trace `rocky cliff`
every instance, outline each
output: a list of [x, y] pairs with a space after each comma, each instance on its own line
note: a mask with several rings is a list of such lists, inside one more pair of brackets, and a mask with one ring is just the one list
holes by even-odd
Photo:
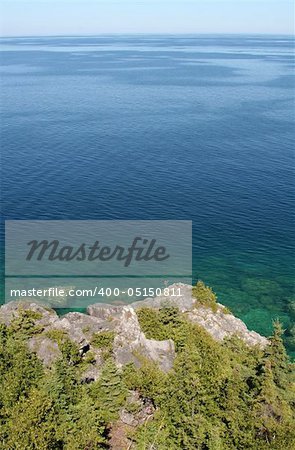
[[99, 378], [103, 349], [95, 344], [95, 336], [104, 336], [108, 334], [113, 336], [112, 350], [117, 366], [120, 367], [131, 361], [140, 366], [142, 357], [147, 358], [157, 363], [163, 371], [168, 371], [173, 365], [175, 355], [174, 342], [170, 340], [159, 341], [147, 338], [141, 330], [136, 311], [140, 308], [160, 308], [164, 306], [176, 306], [188, 320], [204, 328], [214, 339], [221, 341], [225, 338], [235, 335], [250, 345], [257, 345], [263, 348], [267, 343], [267, 339], [253, 331], [249, 331], [242, 321], [231, 314], [221, 305], [217, 303], [214, 309], [201, 303], [198, 298], [193, 298], [191, 286], [180, 284], [171, 286], [171, 288], [181, 288], [181, 297], [166, 296], [150, 298], [127, 305], [115, 305], [99, 303], [89, 306], [86, 314], [71, 312], [61, 317], [53, 310], [31, 301], [16, 301], [3, 305], [0, 309], [0, 321], [10, 325], [13, 318], [17, 316], [20, 310], [28, 310], [35, 313], [34, 320], [39, 332], [28, 340], [29, 348], [36, 353], [46, 366], [50, 366], [60, 355], [58, 336], [65, 336], [76, 344], [82, 357], [91, 353], [92, 357], [91, 363], [84, 374], [85, 380], [90, 381]]

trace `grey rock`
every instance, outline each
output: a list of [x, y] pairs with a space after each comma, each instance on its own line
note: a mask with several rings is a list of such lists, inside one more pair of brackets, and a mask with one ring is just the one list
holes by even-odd
[[113, 305], [101, 303], [96, 303], [98, 304], [89, 305], [87, 308], [87, 313], [91, 316], [104, 320], [106, 320], [120, 317], [123, 307], [122, 305]]
[[155, 412], [155, 408], [150, 399], [146, 398], [142, 398], [138, 392], [134, 391], [130, 391], [130, 395], [127, 399], [127, 404], [131, 405], [136, 406], [135, 412], [131, 412], [124, 408], [120, 411], [119, 415], [121, 422], [129, 426], [134, 427], [144, 424], [148, 420], [153, 417]]
[[77, 312], [72, 312], [63, 316], [46, 328], [46, 331], [53, 330], [59, 330], [65, 332], [68, 336], [70, 340], [77, 344], [80, 349], [85, 349], [83, 348], [89, 347], [91, 339], [93, 334], [104, 330], [111, 329], [111, 326], [108, 321], [105, 321], [98, 318]]
[[[39, 313], [41, 318], [35, 319], [35, 323], [40, 326], [42, 333], [30, 338], [28, 342], [29, 348], [36, 353], [46, 366], [50, 366], [60, 355], [57, 343], [47, 337], [46, 333], [51, 330], [59, 330], [65, 332], [71, 340], [77, 344], [82, 356], [90, 350], [95, 354], [95, 360], [87, 369], [82, 377], [87, 382], [99, 378], [102, 362], [101, 350], [91, 347], [91, 341], [93, 334], [103, 331], [115, 331], [114, 348], [114, 355], [116, 363], [120, 367], [127, 363], [134, 362], [139, 367], [142, 361], [141, 356], [157, 363], [163, 371], [168, 371], [172, 368], [175, 356], [174, 342], [170, 340], [159, 341], [147, 338], [141, 330], [136, 312], [139, 307], [159, 308], [166, 305], [178, 307], [192, 323], [196, 323], [203, 328], [215, 339], [219, 341], [235, 335], [242, 339], [250, 346], [257, 345], [264, 347], [268, 344], [268, 340], [254, 331], [249, 331], [242, 321], [231, 314], [226, 314], [223, 306], [219, 304], [216, 313], [209, 308], [203, 306], [190, 295], [192, 287], [179, 282], [169, 287], [171, 296], [162, 296], [133, 303], [129, 306], [101, 304], [90, 305], [87, 310], [89, 315], [76, 312], [69, 313], [59, 318], [55, 311], [31, 300], [14, 301], [4, 305], [0, 309], [0, 322], [9, 325], [14, 317], [18, 315], [19, 308], [26, 309]], [[172, 297], [172, 291], [177, 292], [179, 288], [182, 296]]]
[[76, 344], [80, 350], [83, 350], [84, 348], [89, 346], [89, 344], [88, 340], [80, 328], [75, 326], [67, 317], [64, 317], [55, 322], [50, 326], [46, 328], [47, 333], [49, 331], [58, 330], [63, 332], [68, 336], [70, 340]]
[[[90, 350], [94, 358], [94, 359], [93, 363], [89, 364], [89, 365], [86, 370], [82, 373], [81, 380], [86, 383], [91, 383], [89, 382], [95, 381], [99, 378], [103, 364], [103, 359], [101, 350], [96, 348], [90, 347]], [[86, 353], [86, 358], [88, 354], [89, 353]]]
[[57, 359], [61, 357], [61, 353], [57, 343], [47, 337], [43, 335], [38, 335], [33, 337], [28, 340], [28, 346], [31, 351], [36, 353], [39, 359], [43, 362], [44, 366], [50, 367]]
[[91, 336], [95, 333], [108, 329], [112, 329], [111, 321], [106, 321], [93, 316], [88, 315], [77, 312], [72, 312], [63, 316], [63, 319], [65, 319], [74, 327], [80, 329], [83, 333], [85, 335]]
[[267, 345], [268, 341], [266, 338], [253, 331], [249, 331], [245, 324], [242, 321], [231, 314], [224, 313], [222, 305], [219, 305], [218, 311], [214, 312], [209, 308], [201, 307], [197, 307], [193, 310], [187, 313], [187, 316], [190, 321], [199, 325], [207, 331], [212, 337], [218, 341], [234, 336], [238, 337], [251, 346], [257, 345], [263, 348]]
[[124, 424], [134, 427], [138, 426], [139, 422], [135, 417], [135, 416], [124, 409], [122, 410], [121, 410], [119, 415], [120, 419]]
[[171, 340], [158, 341], [146, 338], [144, 334], [141, 330], [135, 310], [130, 306], [123, 307], [120, 319], [118, 321], [118, 325], [115, 330], [116, 334], [114, 341], [114, 353], [117, 364], [120, 366], [133, 361], [136, 365], [140, 365], [140, 358], [137, 356], [143, 356], [159, 364], [159, 366], [163, 371], [167, 371], [171, 369], [173, 365], [175, 354], [174, 342]]
[[20, 301], [13, 301], [8, 303], [1, 306], [0, 311], [0, 322], [4, 323], [8, 326], [14, 318], [18, 316], [20, 309], [33, 311], [40, 314], [43, 317], [35, 320], [36, 324], [46, 327], [59, 320], [58, 316], [55, 311], [49, 308], [45, 307], [41, 304], [34, 302], [30, 300], [22, 300]]

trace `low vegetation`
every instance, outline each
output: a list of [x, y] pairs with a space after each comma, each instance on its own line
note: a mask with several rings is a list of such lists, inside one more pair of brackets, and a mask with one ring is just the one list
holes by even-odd
[[91, 345], [96, 348], [100, 349], [105, 360], [110, 357], [111, 357], [113, 348], [113, 344], [115, 335], [114, 332], [110, 331], [101, 331], [103, 332], [95, 333], [93, 336], [91, 341]]
[[[137, 312], [141, 326], [147, 337], [155, 339], [173, 339], [176, 347], [176, 356], [173, 369], [166, 375], [149, 360], [142, 358], [140, 369], [129, 363], [121, 371], [116, 367], [112, 352], [114, 333], [97, 333], [91, 342], [99, 348], [107, 350], [98, 380], [90, 383], [81, 382], [81, 372], [87, 355], [81, 356], [76, 346], [61, 334], [52, 336], [60, 347], [61, 355], [52, 368], [45, 370], [35, 354], [28, 350], [27, 339], [39, 332], [30, 313], [23, 312], [8, 326], [0, 324], [0, 450], [89, 450], [110, 448], [110, 433], [113, 426], [118, 423], [120, 409], [125, 408], [129, 413], [136, 414], [140, 405], [127, 404], [127, 399], [130, 391], [136, 391], [143, 403], [147, 400], [153, 405], [154, 414], [132, 431], [128, 428], [130, 448], [140, 450], [197, 450], [285, 450], [295, 448], [295, 399], [294, 366], [289, 360], [282, 342], [282, 330], [278, 323], [274, 323], [274, 332], [266, 349], [250, 348], [236, 337], [222, 343], [214, 341], [202, 328], [187, 321], [177, 308], [167, 306], [157, 310], [142, 308]], [[199, 299], [208, 294], [207, 287], [199, 285], [197, 293]]]
[[214, 313], [215, 312], [216, 312], [218, 308], [216, 295], [211, 288], [205, 285], [202, 281], [198, 281], [194, 287], [193, 285], [192, 292], [192, 296], [198, 300], [196, 304], [196, 306], [202, 305], [203, 306], [210, 307]]

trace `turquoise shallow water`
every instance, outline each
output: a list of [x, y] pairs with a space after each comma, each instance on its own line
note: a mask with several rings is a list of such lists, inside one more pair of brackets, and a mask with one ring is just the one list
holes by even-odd
[[294, 320], [294, 241], [293, 237], [294, 219], [294, 78], [293, 39], [285, 36], [101, 36], [103, 37], [1, 39], [2, 61], [1, 76], [3, 113], [1, 118], [3, 217], [7, 219], [185, 219], [193, 220], [193, 272], [196, 279], [201, 278], [217, 292], [220, 301], [227, 305], [253, 329], [269, 335], [273, 318], [280, 318], [288, 330], [286, 334], [289, 351], [295, 350], [291, 337], [292, 324]]

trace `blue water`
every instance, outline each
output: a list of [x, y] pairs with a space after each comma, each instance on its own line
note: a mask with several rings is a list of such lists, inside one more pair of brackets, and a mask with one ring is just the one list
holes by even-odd
[[295, 311], [291, 302], [294, 297], [294, 227], [294, 77], [293, 38], [284, 36], [107, 36], [95, 37], [1, 39], [2, 55], [1, 83], [3, 112], [1, 122], [3, 215], [8, 219], [193, 219], [193, 254], [195, 279], [201, 278], [213, 287], [221, 301], [227, 305], [252, 328], [267, 335], [271, 332], [272, 319], [279, 317], [289, 330], [288, 345], [295, 349], [290, 333]]

